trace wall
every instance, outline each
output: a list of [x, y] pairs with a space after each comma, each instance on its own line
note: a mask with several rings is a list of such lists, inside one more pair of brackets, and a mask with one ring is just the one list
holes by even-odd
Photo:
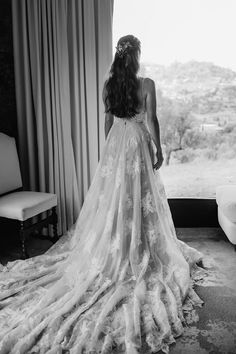
[[0, 131], [9, 135], [16, 137], [17, 133], [16, 112], [15, 90], [14, 75], [13, 49], [12, 34], [12, 23], [11, 4], [11, 0], [0, 0]]

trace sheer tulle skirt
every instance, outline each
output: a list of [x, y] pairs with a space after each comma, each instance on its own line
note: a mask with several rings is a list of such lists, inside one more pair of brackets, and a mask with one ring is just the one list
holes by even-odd
[[195, 263], [202, 258], [202, 254], [177, 239], [164, 188], [159, 171], [153, 171], [152, 164], [154, 158], [152, 140], [145, 124], [134, 120], [117, 119], [113, 125], [108, 135], [104, 149], [89, 190], [77, 221], [67, 233], [50, 249], [44, 254], [24, 261], [20, 260], [8, 263], [1, 271], [0, 278], [1, 293], [0, 298], [0, 353], [58, 353], [121, 353], [156, 352], [161, 349], [168, 353], [168, 347], [183, 331], [184, 320], [183, 305], [185, 301], [201, 306], [203, 302], [194, 291], [191, 270]]

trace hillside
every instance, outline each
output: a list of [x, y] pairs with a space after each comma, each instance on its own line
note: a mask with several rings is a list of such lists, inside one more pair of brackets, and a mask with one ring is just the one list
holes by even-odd
[[236, 120], [236, 72], [225, 68], [214, 65], [213, 63], [205, 62], [189, 61], [191, 62], [183, 63], [176, 62], [168, 66], [145, 63], [141, 63], [141, 75], [148, 76], [152, 78], [155, 81], [157, 89], [157, 97], [160, 101], [163, 96], [170, 98], [172, 100], [179, 100], [191, 103], [192, 113], [194, 113], [198, 116], [206, 115], [210, 118], [213, 115], [216, 119], [220, 119], [222, 115], [228, 117], [227, 121]]

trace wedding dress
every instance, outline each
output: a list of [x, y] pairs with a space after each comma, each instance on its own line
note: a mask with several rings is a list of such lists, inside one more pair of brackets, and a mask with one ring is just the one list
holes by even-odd
[[162, 350], [168, 354], [169, 345], [183, 332], [184, 324], [183, 306], [187, 301], [193, 305], [201, 306], [203, 302], [198, 296], [193, 288], [194, 282], [191, 276], [191, 270], [203, 255], [177, 238], [160, 173], [152, 168], [155, 147], [146, 123], [146, 113], [144, 109], [132, 119], [114, 117], [114, 122], [110, 130], [97, 168], [77, 221], [67, 233], [51, 248], [44, 254], [24, 260], [16, 260], [1, 268], [0, 279], [0, 354], [33, 353], [49, 354], [68, 353], [72, 354], [87, 353], [152, 353]]

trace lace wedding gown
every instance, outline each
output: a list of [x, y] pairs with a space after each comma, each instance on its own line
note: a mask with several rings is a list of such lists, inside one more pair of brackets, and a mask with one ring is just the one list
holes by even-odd
[[77, 221], [69, 231], [51, 248], [45, 254], [24, 260], [10, 262], [0, 270], [0, 354], [38, 353], [49, 354], [68, 353], [72, 354], [87, 353], [127, 353], [127, 354], [156, 352], [161, 349], [167, 353], [169, 346], [183, 331], [184, 320], [183, 306], [186, 301], [200, 306], [203, 302], [194, 291], [191, 270], [194, 264], [202, 258], [202, 254], [177, 238], [159, 171], [153, 170], [154, 154], [154, 145], [146, 123], [146, 115], [144, 111], [130, 119], [122, 119], [115, 117], [93, 179]]

